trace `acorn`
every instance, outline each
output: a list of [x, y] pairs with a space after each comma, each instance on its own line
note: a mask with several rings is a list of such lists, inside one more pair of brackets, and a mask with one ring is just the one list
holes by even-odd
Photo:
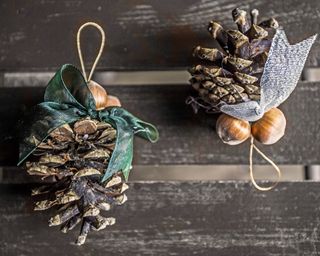
[[250, 124], [248, 121], [240, 119], [230, 116], [226, 114], [221, 114], [218, 119], [216, 125], [216, 130], [218, 135], [223, 142], [230, 145], [235, 145], [239, 144], [243, 142], [249, 138], [251, 134], [251, 129]]
[[265, 113], [261, 119], [252, 124], [251, 131], [253, 137], [258, 141], [263, 144], [270, 145], [275, 143], [281, 138], [282, 138], [285, 133], [286, 123], [286, 119], [283, 113], [280, 109], [276, 108], [272, 108], [272, 109]]
[[96, 110], [101, 110], [107, 107], [116, 106], [120, 107], [121, 106], [121, 102], [120, 101], [117, 97], [113, 96], [107, 94], [106, 90], [100, 85], [97, 83], [91, 80], [88, 84], [88, 87], [94, 98], [96, 105]]

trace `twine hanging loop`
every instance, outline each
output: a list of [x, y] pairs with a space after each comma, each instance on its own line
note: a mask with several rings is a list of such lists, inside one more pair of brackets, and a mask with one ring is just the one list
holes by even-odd
[[[281, 171], [279, 167], [269, 158], [260, 150], [257, 147], [254, 143], [254, 139], [252, 135], [251, 137], [250, 146], [249, 160], [249, 164], [250, 178], [252, 183], [255, 187], [257, 189], [261, 191], [268, 191], [276, 187], [279, 182], [281, 178]], [[257, 184], [253, 174], [253, 150], [256, 150], [257, 153], [261, 155], [264, 159], [270, 163], [276, 171], [278, 176], [277, 180], [270, 186], [266, 187], [263, 187]]]
[[[94, 22], [86, 22], [78, 29], [77, 36], [77, 45], [78, 53], [82, 70], [83, 75], [86, 81], [88, 82], [91, 80], [93, 73], [102, 54], [105, 44], [105, 33], [102, 27], [96, 23]], [[81, 49], [80, 36], [83, 29], [88, 26], [92, 26], [98, 29], [101, 35], [101, 42], [99, 51], [97, 56], [93, 64], [90, 72], [88, 78], [87, 76], [84, 63]]]

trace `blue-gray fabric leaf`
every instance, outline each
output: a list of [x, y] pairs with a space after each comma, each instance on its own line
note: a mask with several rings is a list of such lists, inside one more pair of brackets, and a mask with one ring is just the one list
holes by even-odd
[[296, 86], [302, 71], [309, 52], [317, 36], [317, 34], [301, 42], [294, 45], [290, 45], [284, 31], [280, 29], [278, 29], [273, 39], [269, 54], [260, 83], [261, 91], [261, 95], [260, 102], [253, 101], [249, 101], [233, 105], [223, 104], [220, 109], [222, 112], [240, 119], [243, 119], [249, 121], [256, 121], [262, 117], [264, 113], [273, 108], [278, 106], [288, 98]]

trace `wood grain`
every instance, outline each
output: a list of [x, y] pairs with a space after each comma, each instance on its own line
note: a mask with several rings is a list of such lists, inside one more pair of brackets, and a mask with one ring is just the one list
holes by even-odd
[[[249, 142], [236, 146], [224, 145], [217, 136], [214, 130], [216, 115], [200, 114], [194, 114], [191, 108], [185, 104], [185, 100], [192, 92], [191, 85], [175, 85], [153, 86], [107, 86], [106, 88], [110, 94], [117, 95], [123, 103], [123, 107], [142, 119], [152, 123], [158, 127], [160, 134], [160, 139], [155, 145], [138, 138], [135, 143], [135, 150], [134, 163], [143, 165], [174, 164], [248, 164]], [[275, 145], [267, 146], [257, 145], [278, 164], [319, 164], [320, 140], [320, 115], [319, 109], [320, 88], [319, 83], [309, 82], [300, 82], [291, 97], [281, 107], [287, 118], [287, 127], [285, 136]], [[3, 121], [0, 122], [0, 166], [16, 165], [18, 153], [18, 132], [15, 128], [17, 120], [23, 117], [23, 111], [42, 101], [44, 87], [26, 87], [22, 88], [0, 88], [0, 115]], [[255, 163], [265, 163], [260, 157], [254, 156]]]
[[[185, 69], [195, 61], [191, 55], [192, 50], [196, 45], [211, 46], [215, 45], [206, 30], [207, 25], [210, 20], [217, 20], [227, 27], [234, 28], [231, 13], [232, 9], [239, 7], [248, 9], [259, 8], [262, 17], [275, 16], [286, 31], [291, 42], [295, 43], [320, 31], [319, 14], [320, 2], [312, 0], [283, 0], [277, 1], [253, 0], [245, 0], [240, 3], [236, 0], [220, 0], [216, 1], [206, 0], [139, 0], [131, 1], [93, 0], [89, 2], [84, 0], [62, 1], [57, 0], [28, 2], [21, 0], [2, 0], [0, 4], [0, 55], [0, 70], [5, 71], [56, 70], [62, 63], [71, 63], [78, 64], [78, 59], [75, 40], [77, 30], [80, 25], [90, 20], [97, 22], [103, 26], [107, 35], [107, 47], [99, 65], [99, 70], [144, 70]], [[84, 58], [88, 65], [92, 63], [100, 41], [99, 34], [92, 29], [88, 29], [83, 36]], [[307, 62], [307, 66], [318, 66], [320, 62], [320, 44], [318, 40], [312, 50]]]
[[320, 209], [317, 205], [319, 198], [319, 183], [313, 182], [300, 182], [280, 183], [274, 191], [266, 192], [256, 191], [249, 183], [241, 182], [139, 182], [129, 184], [130, 188], [127, 194], [129, 199], [123, 206], [118, 206], [105, 216], [115, 216], [117, 220], [115, 225], [102, 231], [89, 234], [86, 245], [79, 247], [72, 245], [79, 231], [76, 230], [68, 234], [63, 234], [56, 228], [48, 228], [47, 221], [51, 214], [47, 213], [32, 212], [32, 203], [29, 195], [30, 191], [29, 187], [6, 185], [0, 185], [0, 255], [46, 255], [51, 256], [60, 255], [66, 252], [70, 255], [158, 255], [211, 255], [226, 256], [235, 255], [239, 256], [258, 255], [284, 256], [291, 255], [304, 256], [318, 255], [320, 248], [319, 228], [320, 224]]

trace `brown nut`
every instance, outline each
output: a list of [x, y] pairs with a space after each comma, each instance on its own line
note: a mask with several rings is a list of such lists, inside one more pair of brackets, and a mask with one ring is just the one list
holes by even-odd
[[264, 144], [268, 145], [276, 143], [285, 133], [286, 123], [286, 119], [283, 113], [280, 109], [276, 108], [272, 108], [272, 109], [265, 113], [263, 117], [254, 123], [252, 125], [251, 132], [254, 138], [261, 143]]
[[239, 144], [243, 142], [249, 138], [251, 134], [251, 128], [249, 122], [247, 121], [235, 118], [226, 114], [221, 114], [218, 119], [216, 125], [216, 130], [218, 135], [224, 143], [231, 145], [235, 145]]
[[101, 110], [105, 108], [107, 104], [108, 100], [108, 95], [106, 91], [102, 86], [97, 83], [93, 81], [88, 82], [88, 86], [94, 98], [96, 105], [96, 110]]

